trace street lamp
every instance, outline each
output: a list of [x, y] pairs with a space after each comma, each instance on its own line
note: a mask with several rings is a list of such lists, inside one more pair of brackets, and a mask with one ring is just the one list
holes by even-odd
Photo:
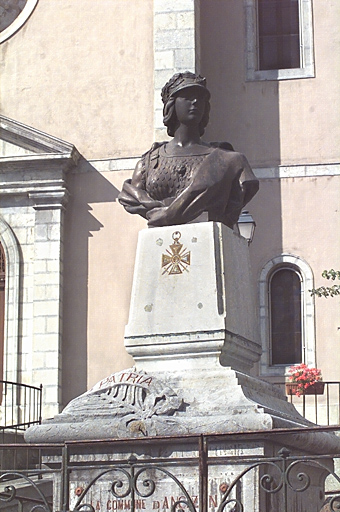
[[253, 218], [249, 212], [250, 211], [243, 210], [239, 218], [237, 223], [240, 235], [248, 240], [248, 245], [252, 242], [256, 225], [256, 224]]

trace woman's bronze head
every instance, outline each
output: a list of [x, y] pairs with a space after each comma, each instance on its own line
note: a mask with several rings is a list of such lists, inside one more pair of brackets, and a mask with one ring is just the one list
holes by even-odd
[[206, 98], [206, 104], [204, 114], [199, 125], [199, 129], [200, 135], [203, 135], [206, 127], [209, 121], [210, 103], [209, 104], [210, 93], [206, 86], [206, 79], [193, 73], [187, 71], [183, 73], [177, 73], [171, 77], [169, 81], [164, 86], [161, 92], [162, 100], [164, 105], [163, 110], [163, 122], [167, 129], [168, 136], [174, 136], [174, 132], [178, 123], [178, 122], [175, 110], [175, 103], [176, 97], [181, 90], [191, 87], [199, 88], [201, 92]]

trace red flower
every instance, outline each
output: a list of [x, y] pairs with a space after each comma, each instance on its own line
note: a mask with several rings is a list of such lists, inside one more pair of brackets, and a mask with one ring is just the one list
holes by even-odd
[[304, 363], [297, 365], [291, 366], [289, 370], [289, 381], [293, 383], [297, 384], [296, 389], [292, 392], [299, 397], [303, 392], [303, 390], [314, 384], [316, 382], [322, 380], [321, 374], [321, 370], [316, 368], [310, 368]]

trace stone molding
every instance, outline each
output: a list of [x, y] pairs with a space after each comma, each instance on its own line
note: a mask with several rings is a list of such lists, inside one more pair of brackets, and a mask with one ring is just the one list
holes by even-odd
[[0, 115], [0, 139], [2, 140], [26, 149], [32, 153], [38, 154], [40, 159], [46, 158], [45, 154], [59, 154], [65, 157], [71, 157], [75, 160], [79, 158], [79, 154], [74, 146], [69, 143], [40, 131], [36, 129], [2, 115]]
[[273, 179], [296, 178], [318, 177], [327, 176], [340, 176], [340, 163], [330, 163], [328, 164], [318, 164], [296, 165], [285, 165], [263, 168], [258, 168], [252, 169], [258, 179]]
[[50, 171], [60, 169], [67, 171], [71, 168], [77, 165], [80, 156], [75, 149], [75, 152], [63, 154], [44, 154], [38, 155], [34, 154], [30, 155], [17, 155], [2, 157], [0, 157], [0, 172], [7, 171], [19, 171], [25, 168], [25, 170], [40, 170], [38, 169], [46, 170], [47, 165]]
[[67, 202], [68, 202], [69, 194], [66, 188], [59, 191], [53, 191], [28, 193], [28, 197], [34, 201], [33, 207], [35, 210], [56, 209], [65, 209]]
[[[254, 173], [258, 179], [273, 179], [296, 178], [321, 177], [324, 176], [340, 176], [340, 163], [329, 163], [327, 164], [285, 165], [261, 168], [253, 168]], [[140, 157], [127, 157], [129, 158], [105, 159], [100, 159], [90, 160], [90, 162], [98, 172], [112, 172], [126, 170], [133, 170]]]
[[[93, 172], [94, 167], [96, 171], [103, 172], [112, 172], [128, 170], [129, 171], [133, 171], [137, 164], [140, 159], [140, 155], [139, 157], [133, 157], [110, 159], [104, 159], [88, 160], [93, 167], [85, 167], [83, 172]], [[77, 173], [82, 171], [82, 169], [77, 169]]]
[[9, 26], [0, 33], [0, 44], [7, 40], [19, 30], [31, 15], [37, 4], [39, 0], [27, 0], [27, 2], [20, 14], [17, 17]]
[[[76, 166], [80, 158], [80, 154], [73, 145], [15, 121], [4, 116], [0, 116], [0, 138], [2, 142], [3, 153], [0, 159], [0, 174], [2, 175], [0, 193], [3, 197], [14, 196], [26, 196], [31, 200], [33, 207], [37, 209], [45, 208], [64, 208], [67, 203], [68, 197], [65, 175], [70, 169]], [[19, 154], [23, 149], [26, 154]]]

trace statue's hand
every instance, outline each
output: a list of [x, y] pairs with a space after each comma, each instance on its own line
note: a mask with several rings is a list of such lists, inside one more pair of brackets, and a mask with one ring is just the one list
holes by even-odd
[[168, 225], [167, 220], [167, 215], [168, 207], [162, 207], [160, 208], [154, 208], [151, 210], [147, 212], [146, 217], [148, 220], [148, 225], [153, 227], [164, 226]]

